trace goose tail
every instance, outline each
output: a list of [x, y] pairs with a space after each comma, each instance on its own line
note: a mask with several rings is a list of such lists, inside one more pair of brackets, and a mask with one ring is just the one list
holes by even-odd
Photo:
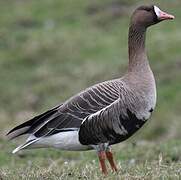
[[10, 139], [10, 140], [25, 134], [31, 134], [43, 123], [49, 119], [52, 115], [56, 113], [58, 109], [61, 105], [61, 104], [57, 106], [37, 116], [36, 116], [28, 121], [25, 122], [17, 126], [8, 132], [7, 135], [8, 139]]
[[31, 145], [31, 146], [39, 140], [39, 138], [34, 138], [36, 139], [27, 140], [27, 142], [26, 142], [23, 144], [22, 144], [13, 150], [12, 153], [14, 154], [21, 150], [26, 149]]

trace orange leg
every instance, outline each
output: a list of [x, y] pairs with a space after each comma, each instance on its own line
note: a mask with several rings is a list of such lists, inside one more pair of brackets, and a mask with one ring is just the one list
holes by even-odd
[[111, 151], [106, 151], [106, 156], [110, 164], [113, 171], [117, 171], [117, 168], [113, 158], [113, 155]]
[[97, 153], [99, 154], [98, 155], [101, 168], [103, 174], [106, 175], [108, 174], [105, 162], [106, 158], [106, 156], [105, 151], [101, 151]]

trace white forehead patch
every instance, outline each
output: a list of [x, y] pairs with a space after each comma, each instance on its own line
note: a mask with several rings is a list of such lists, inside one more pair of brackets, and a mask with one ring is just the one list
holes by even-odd
[[159, 17], [161, 10], [156, 6], [154, 6], [154, 10], [157, 16], [158, 17]]

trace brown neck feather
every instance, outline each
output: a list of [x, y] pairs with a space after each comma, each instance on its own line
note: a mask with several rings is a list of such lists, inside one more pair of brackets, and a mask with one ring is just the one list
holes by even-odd
[[148, 65], [148, 62], [145, 49], [145, 44], [146, 28], [139, 26], [135, 24], [131, 24], [129, 28], [128, 48], [129, 50], [129, 64], [128, 71], [137, 71], [144, 67]]

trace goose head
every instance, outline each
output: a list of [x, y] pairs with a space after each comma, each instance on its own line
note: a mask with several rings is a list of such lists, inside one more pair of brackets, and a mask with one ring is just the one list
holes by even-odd
[[133, 14], [131, 18], [131, 24], [137, 25], [141, 27], [145, 27], [146, 28], [150, 26], [158, 23], [164, 20], [169, 20], [174, 19], [174, 16], [163, 11], [158, 8], [157, 6], [152, 5], [150, 6], [141, 6], [136, 9]]

